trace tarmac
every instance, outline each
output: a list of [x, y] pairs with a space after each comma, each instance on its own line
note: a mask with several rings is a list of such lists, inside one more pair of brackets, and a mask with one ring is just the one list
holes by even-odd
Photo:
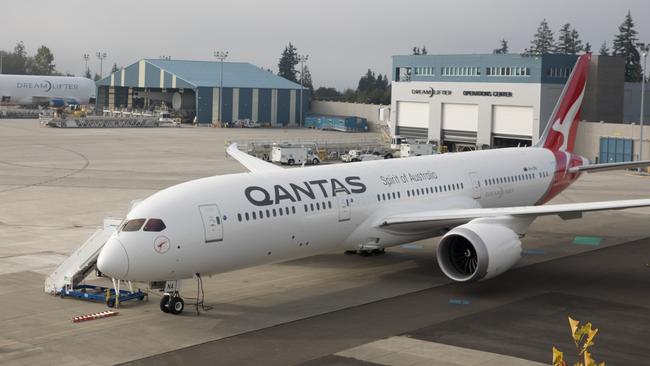
[[[189, 306], [182, 316], [164, 315], [158, 308], [158, 293], [150, 293], [150, 301], [123, 303], [118, 316], [74, 324], [72, 317], [107, 310], [104, 304], [54, 297], [43, 292], [44, 277], [85, 240], [106, 217], [123, 217], [131, 200], [145, 197], [170, 185], [205, 176], [245, 171], [232, 159], [225, 158], [224, 143], [227, 139], [353, 139], [359, 135], [296, 129], [225, 129], [211, 128], [45, 129], [34, 120], [0, 120], [0, 293], [4, 310], [0, 314], [0, 364], [25, 364], [108, 365], [131, 362], [135, 364], [421, 364], [486, 364], [490, 362], [520, 364], [549, 363], [552, 345], [570, 354], [574, 351], [566, 318], [570, 315], [601, 329], [592, 352], [610, 364], [643, 364], [650, 351], [648, 344], [650, 293], [649, 209], [589, 213], [581, 220], [564, 221], [557, 217], [538, 218], [523, 241], [524, 256], [516, 268], [493, 280], [468, 285], [451, 283], [438, 269], [434, 257], [435, 239], [388, 249], [384, 256], [362, 257], [334, 253], [223, 274], [205, 279], [206, 304], [214, 308], [197, 316]], [[587, 174], [552, 202], [557, 203], [650, 197], [650, 178], [623, 171]], [[187, 280], [185, 297], [195, 296], [195, 283]], [[445, 353], [465, 356], [445, 359]], [[89, 279], [94, 284], [105, 279]]]

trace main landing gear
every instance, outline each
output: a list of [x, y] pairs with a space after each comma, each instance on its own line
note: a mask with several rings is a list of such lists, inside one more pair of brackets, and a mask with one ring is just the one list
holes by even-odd
[[171, 293], [164, 293], [161, 299], [160, 304], [160, 309], [165, 313], [170, 313], [176, 315], [183, 313], [184, 307], [184, 301], [178, 292]]

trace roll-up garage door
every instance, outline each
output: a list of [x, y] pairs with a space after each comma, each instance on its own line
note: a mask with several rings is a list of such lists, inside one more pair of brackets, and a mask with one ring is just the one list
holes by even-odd
[[429, 103], [423, 102], [411, 102], [397, 101], [397, 125], [403, 127], [421, 128], [428, 129], [429, 125]]
[[498, 136], [528, 137], [529, 139], [532, 135], [533, 129], [533, 108], [524, 106], [506, 106], [494, 105], [492, 111], [492, 134]]
[[476, 133], [478, 125], [478, 105], [468, 104], [458, 104], [444, 103], [442, 106], [442, 130], [459, 131], [470, 131]]

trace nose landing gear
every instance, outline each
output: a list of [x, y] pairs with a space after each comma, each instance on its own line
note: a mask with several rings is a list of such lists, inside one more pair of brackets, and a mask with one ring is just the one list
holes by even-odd
[[170, 313], [176, 315], [181, 314], [184, 309], [184, 301], [178, 292], [172, 293], [165, 293], [162, 297], [160, 303], [160, 309], [165, 313]]

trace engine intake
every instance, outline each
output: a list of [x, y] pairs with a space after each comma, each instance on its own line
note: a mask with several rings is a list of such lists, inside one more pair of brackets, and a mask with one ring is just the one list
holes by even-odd
[[444, 274], [455, 281], [464, 282], [472, 282], [490, 278], [499, 275], [513, 266], [521, 256], [521, 242], [517, 234], [512, 230], [502, 225], [491, 223], [470, 222], [470, 223], [456, 227], [443, 236], [437, 250], [437, 261]]

